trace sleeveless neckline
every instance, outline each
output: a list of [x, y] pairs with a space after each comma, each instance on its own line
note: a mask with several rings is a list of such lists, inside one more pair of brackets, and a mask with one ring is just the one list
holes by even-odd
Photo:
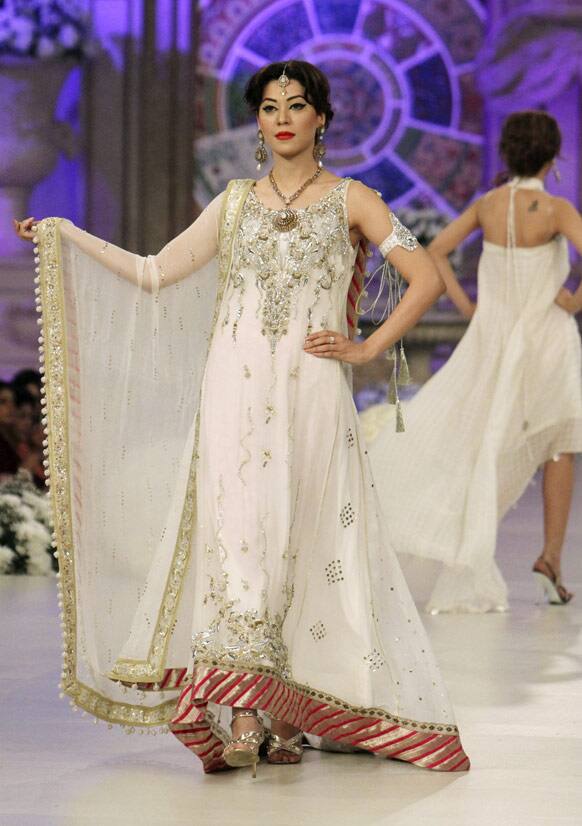
[[[349, 178], [342, 178], [336, 185], [329, 190], [317, 200], [303, 207], [292, 207], [297, 212], [302, 212], [310, 209], [322, 203], [348, 181], [352, 179]], [[252, 185], [250, 192], [258, 205], [264, 210], [270, 212], [277, 212], [279, 211], [284, 207], [276, 208], [267, 207], [256, 194], [256, 187]]]

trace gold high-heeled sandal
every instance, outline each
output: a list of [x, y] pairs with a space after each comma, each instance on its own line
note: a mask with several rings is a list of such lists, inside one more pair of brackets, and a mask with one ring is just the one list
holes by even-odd
[[571, 601], [574, 594], [568, 591], [557, 576], [551, 565], [540, 556], [536, 561], [532, 569], [535, 577], [539, 582], [550, 604], [557, 605], [564, 605]]
[[[267, 751], [267, 762], [278, 765], [291, 764], [296, 764], [301, 761], [303, 754], [303, 748], [302, 744], [303, 738], [303, 732], [299, 731], [290, 738], [285, 740], [276, 734], [270, 733], [268, 738]], [[285, 752], [299, 758], [292, 760], [280, 761], [270, 759], [278, 752]]]
[[265, 738], [265, 733], [263, 725], [259, 719], [256, 710], [245, 710], [233, 711], [233, 721], [240, 717], [252, 717], [256, 719], [260, 727], [258, 730], [246, 731], [237, 737], [231, 737], [223, 752], [223, 757], [228, 766], [237, 768], [248, 766], [252, 766], [252, 777], [256, 778], [256, 766], [260, 760], [259, 753], [259, 749]]

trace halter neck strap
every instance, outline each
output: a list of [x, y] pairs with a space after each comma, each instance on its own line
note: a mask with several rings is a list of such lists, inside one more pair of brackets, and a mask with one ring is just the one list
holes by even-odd
[[545, 190], [544, 183], [540, 178], [534, 177], [514, 177], [509, 183], [510, 187], [517, 189], [525, 189], [543, 191]]

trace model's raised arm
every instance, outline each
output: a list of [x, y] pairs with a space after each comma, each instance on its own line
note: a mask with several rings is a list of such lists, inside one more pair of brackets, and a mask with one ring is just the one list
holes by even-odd
[[[71, 241], [83, 252], [102, 264], [112, 272], [149, 292], [153, 292], [177, 282], [204, 266], [218, 253], [218, 238], [222, 198], [222, 194], [215, 198], [189, 227], [169, 243], [157, 254], [144, 257], [127, 251], [93, 235], [77, 227], [69, 221], [61, 221], [60, 228], [62, 237]], [[21, 222], [24, 231], [17, 233], [22, 237], [28, 239], [30, 234], [26, 222]]]
[[354, 183], [349, 187], [348, 206], [351, 226], [362, 236], [378, 246], [382, 255], [394, 265], [409, 285], [404, 296], [385, 322], [367, 339], [366, 344], [374, 356], [379, 355], [401, 338], [414, 326], [445, 289], [443, 282], [431, 258], [378, 195], [375, 191], [360, 183]]

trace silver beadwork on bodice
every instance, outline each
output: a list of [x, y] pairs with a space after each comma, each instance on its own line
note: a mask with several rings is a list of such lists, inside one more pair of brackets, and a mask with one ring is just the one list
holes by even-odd
[[[288, 331], [289, 321], [298, 292], [314, 279], [313, 291], [316, 303], [321, 290], [329, 290], [346, 272], [345, 262], [352, 252], [345, 212], [345, 190], [349, 182], [346, 178], [318, 201], [302, 209], [297, 209], [298, 225], [285, 234], [274, 231], [272, 224], [273, 210], [263, 206], [252, 189], [244, 206], [239, 227], [232, 269], [231, 282], [234, 288], [244, 292], [246, 279], [252, 272], [261, 297], [259, 312], [262, 334], [269, 337], [273, 353], [278, 342]], [[237, 317], [242, 313], [242, 305]]]

